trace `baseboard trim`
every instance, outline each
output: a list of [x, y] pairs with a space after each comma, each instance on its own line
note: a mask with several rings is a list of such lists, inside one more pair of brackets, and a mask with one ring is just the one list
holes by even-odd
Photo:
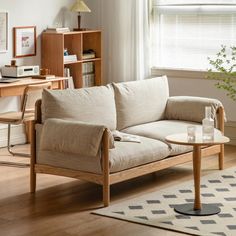
[[[13, 144], [13, 145], [26, 143], [26, 142], [25, 125], [12, 125], [11, 128], [11, 144]], [[6, 147], [7, 145], [7, 126], [0, 128], [0, 147]]]

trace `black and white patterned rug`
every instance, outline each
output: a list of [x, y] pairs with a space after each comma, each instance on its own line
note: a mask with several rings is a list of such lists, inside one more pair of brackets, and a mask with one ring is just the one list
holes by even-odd
[[173, 209], [175, 205], [194, 201], [193, 181], [188, 181], [181, 184], [161, 191], [157, 191], [147, 195], [104, 208], [97, 210], [91, 213], [143, 224], [170, 230], [178, 231], [193, 235], [205, 235], [236, 236], [236, 168], [231, 168], [226, 170], [221, 171], [205, 176], [201, 177], [201, 203], [216, 204], [221, 208], [221, 212], [219, 214], [210, 216], [189, 216], [176, 213]]

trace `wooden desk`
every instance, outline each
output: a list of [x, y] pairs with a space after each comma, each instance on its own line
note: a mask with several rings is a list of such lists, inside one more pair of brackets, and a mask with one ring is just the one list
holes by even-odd
[[68, 79], [67, 77], [57, 77], [49, 80], [39, 79], [34, 79], [27, 77], [29, 78], [23, 78], [16, 82], [10, 83], [0, 83], [0, 97], [13, 96], [18, 96], [23, 95], [23, 92], [24, 90], [28, 85], [37, 84], [48, 82], [52, 82], [52, 85], [53, 89], [64, 89], [64, 81]]
[[[33, 79], [30, 77], [26, 78], [23, 78], [16, 82], [8, 83], [0, 83], [0, 97], [15, 96], [19, 96], [23, 95], [24, 89], [29, 85], [38, 84], [48, 82], [52, 82], [52, 88], [55, 89], [63, 89], [65, 88], [64, 83], [64, 81], [68, 79], [67, 77], [56, 77], [52, 79], [48, 80], [42, 79]], [[31, 138], [30, 130], [31, 122], [31, 121], [25, 123], [26, 125], [26, 131], [27, 141], [30, 142]]]

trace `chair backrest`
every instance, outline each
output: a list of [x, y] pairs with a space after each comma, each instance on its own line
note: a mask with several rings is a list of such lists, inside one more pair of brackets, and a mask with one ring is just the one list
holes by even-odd
[[47, 82], [43, 83], [34, 85], [29, 85], [25, 88], [21, 105], [22, 118], [24, 118], [24, 114], [28, 112], [34, 112], [35, 108], [35, 105], [36, 101], [42, 98], [42, 93], [43, 89], [51, 89], [52, 87], [52, 86], [51, 82]]

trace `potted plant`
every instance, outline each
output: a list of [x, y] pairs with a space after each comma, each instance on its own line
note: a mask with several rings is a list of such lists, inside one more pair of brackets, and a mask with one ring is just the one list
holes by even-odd
[[236, 101], [236, 46], [235, 46], [228, 48], [226, 46], [222, 45], [220, 50], [216, 55], [215, 59], [209, 58], [208, 57], [209, 64], [210, 62], [211, 67], [208, 71], [207, 78], [216, 80], [219, 81], [215, 84], [217, 88], [225, 90], [227, 92], [227, 96], [235, 101]]

